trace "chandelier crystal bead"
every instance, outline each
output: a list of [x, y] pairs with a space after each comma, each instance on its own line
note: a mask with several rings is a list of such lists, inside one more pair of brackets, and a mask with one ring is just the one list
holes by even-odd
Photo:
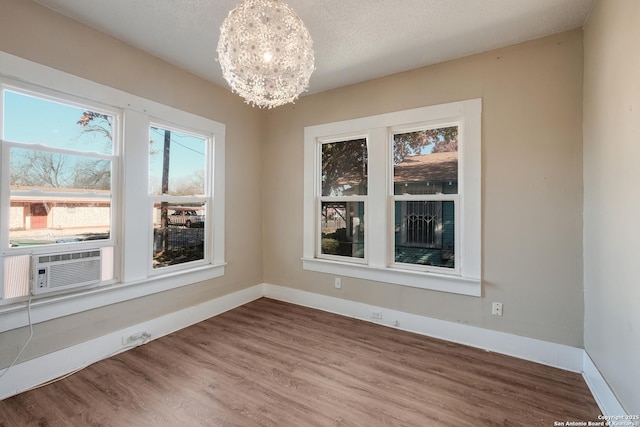
[[314, 55], [311, 37], [303, 22], [287, 4], [278, 0], [245, 0], [230, 12], [220, 28], [220, 37], [217, 48], [218, 60], [221, 65], [223, 76], [233, 91], [243, 97], [247, 103], [263, 108], [271, 108], [292, 102], [308, 88], [309, 80], [314, 68]]

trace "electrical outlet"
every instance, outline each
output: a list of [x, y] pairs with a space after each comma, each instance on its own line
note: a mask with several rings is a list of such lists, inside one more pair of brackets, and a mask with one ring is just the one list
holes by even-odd
[[503, 315], [503, 304], [499, 302], [493, 302], [492, 307], [492, 315], [501, 316]]
[[142, 344], [146, 342], [151, 336], [150, 332], [140, 332], [136, 333], [126, 336], [122, 336], [122, 346], [130, 346], [136, 344]]
[[372, 311], [371, 316], [372, 318], [377, 319], [382, 319], [382, 312], [378, 311]]
[[341, 289], [342, 285], [342, 279], [339, 277], [335, 277], [335, 280], [334, 285], [336, 289]]

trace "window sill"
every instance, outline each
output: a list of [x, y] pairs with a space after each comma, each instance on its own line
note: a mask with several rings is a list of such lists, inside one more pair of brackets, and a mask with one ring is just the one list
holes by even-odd
[[481, 296], [481, 280], [479, 279], [424, 272], [411, 271], [395, 268], [384, 268], [311, 258], [302, 258], [304, 269], [318, 272], [388, 283], [411, 287], [458, 294], [479, 297]]
[[[199, 267], [187, 272], [183, 270], [158, 277], [151, 277], [143, 280], [75, 291], [68, 293], [48, 296], [32, 300], [31, 307], [31, 319], [34, 324], [69, 315], [169, 290], [207, 280], [223, 276], [226, 263]], [[26, 311], [26, 301], [8, 305], [0, 308], [0, 333], [28, 325], [28, 317]]]

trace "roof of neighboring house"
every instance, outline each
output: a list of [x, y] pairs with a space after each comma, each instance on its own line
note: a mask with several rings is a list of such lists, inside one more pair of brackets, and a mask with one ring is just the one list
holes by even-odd
[[[453, 181], [458, 181], [458, 152], [442, 152], [419, 155], [405, 157], [402, 162], [394, 167], [394, 183]], [[343, 175], [338, 181], [338, 185], [349, 185], [353, 187], [360, 185], [363, 177], [354, 173]], [[355, 189], [347, 189], [345, 193], [353, 193]]]
[[57, 188], [58, 187], [40, 186], [35, 186], [13, 185], [13, 184], [9, 186], [11, 191], [30, 191], [45, 192], [68, 193], [94, 193], [109, 194], [111, 190], [95, 189], [87, 189], [67, 187], [63, 187]]
[[[110, 190], [90, 190], [74, 188], [59, 188], [39, 186], [31, 186], [11, 185], [9, 189], [17, 194], [11, 196], [12, 202], [21, 202], [42, 203], [43, 201], [54, 200], [61, 204], [66, 203], [84, 203], [88, 202], [97, 203], [110, 203]], [[75, 198], [73, 194], [79, 194]]]
[[443, 152], [441, 153], [435, 153], [405, 157], [402, 162], [394, 167], [394, 182], [412, 182], [435, 181], [457, 181], [458, 177], [458, 152]]

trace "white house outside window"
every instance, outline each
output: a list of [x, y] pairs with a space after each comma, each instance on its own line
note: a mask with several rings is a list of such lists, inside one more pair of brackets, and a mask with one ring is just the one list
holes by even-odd
[[480, 296], [480, 135], [481, 100], [476, 99], [315, 126], [305, 128], [305, 179], [303, 267], [310, 270], [422, 288]]

